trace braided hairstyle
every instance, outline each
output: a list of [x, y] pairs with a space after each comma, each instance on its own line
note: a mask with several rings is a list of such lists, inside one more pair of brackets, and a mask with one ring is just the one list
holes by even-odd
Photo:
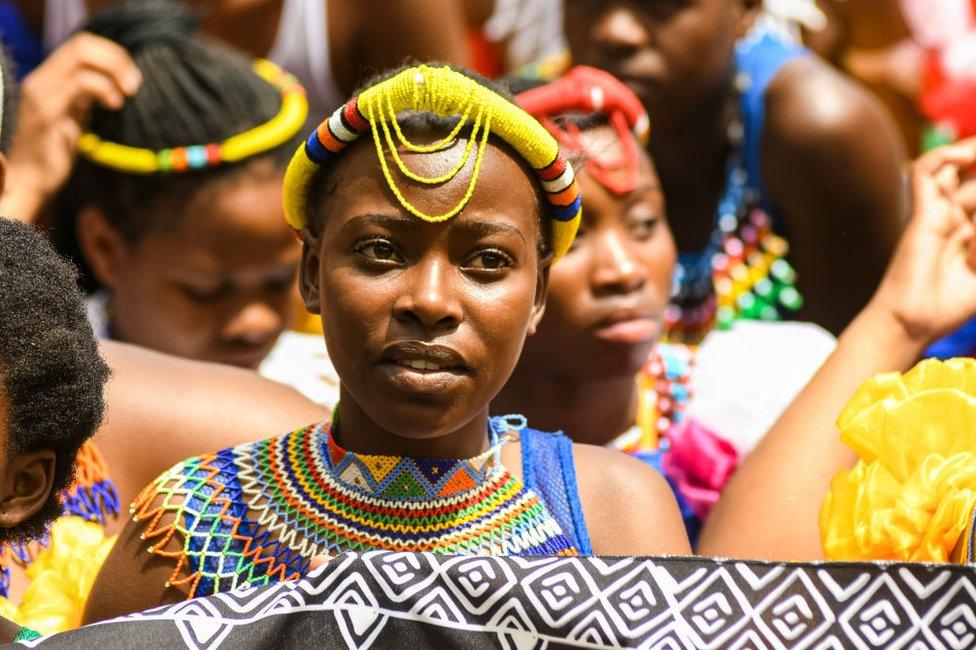
[[73, 474], [75, 457], [82, 444], [93, 435], [101, 422], [104, 408], [102, 389], [110, 371], [101, 358], [76, 284], [74, 267], [57, 255], [43, 236], [24, 224], [0, 216], [0, 407], [7, 433], [6, 454], [14, 454], [43, 449], [53, 449], [56, 458], [53, 488], [44, 507], [15, 530], [0, 531], [0, 538], [28, 539], [41, 536], [45, 524], [60, 514], [59, 492], [67, 486]]
[[[281, 105], [280, 91], [253, 72], [251, 59], [230, 48], [197, 33], [198, 16], [178, 0], [128, 0], [111, 6], [92, 17], [82, 29], [116, 42], [129, 52], [145, 80], [136, 95], [117, 111], [95, 108], [88, 129], [104, 140], [152, 150], [218, 142], [262, 124], [278, 113]], [[80, 157], [70, 180], [56, 203], [55, 238], [64, 254], [78, 255], [73, 226], [78, 213], [85, 206], [96, 206], [125, 240], [132, 244], [148, 231], [179, 227], [182, 210], [205, 186], [254, 170], [257, 160], [270, 161], [275, 171], [283, 171], [298, 139], [239, 163], [169, 174], [130, 174], [108, 169]]]

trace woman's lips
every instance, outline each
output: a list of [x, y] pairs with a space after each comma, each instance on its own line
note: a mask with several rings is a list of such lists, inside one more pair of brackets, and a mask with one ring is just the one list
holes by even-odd
[[471, 374], [462, 355], [448, 347], [412, 341], [395, 343], [385, 347], [379, 366], [386, 380], [399, 390], [431, 394], [448, 392], [456, 387], [463, 379]]
[[634, 315], [614, 319], [599, 326], [594, 330], [595, 336], [602, 340], [615, 343], [634, 344], [646, 342], [658, 338], [660, 334], [660, 320], [650, 316]]
[[419, 367], [420, 363], [414, 362], [409, 364], [404, 362], [383, 362], [379, 367], [383, 377], [388, 382], [397, 390], [411, 393], [436, 394], [449, 393], [458, 387], [460, 383], [468, 377], [469, 373], [457, 367], [439, 367], [435, 366]]

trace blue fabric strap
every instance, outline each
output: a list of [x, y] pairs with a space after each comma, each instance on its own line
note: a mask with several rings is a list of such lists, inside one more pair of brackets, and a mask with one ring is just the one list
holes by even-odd
[[580, 502], [572, 450], [572, 441], [561, 433], [549, 433], [526, 428], [519, 431], [523, 465], [523, 482], [542, 499], [552, 515], [566, 534], [570, 536], [580, 555], [587, 556], [594, 554]]
[[737, 42], [734, 58], [737, 75], [745, 77], [741, 89], [741, 113], [744, 127], [743, 162], [748, 175], [747, 187], [757, 191], [764, 207], [769, 210], [762, 185], [761, 164], [761, 147], [765, 121], [765, 94], [770, 84], [783, 67], [792, 60], [808, 55], [808, 51], [801, 46], [786, 42], [780, 37], [768, 31], [759, 29]]

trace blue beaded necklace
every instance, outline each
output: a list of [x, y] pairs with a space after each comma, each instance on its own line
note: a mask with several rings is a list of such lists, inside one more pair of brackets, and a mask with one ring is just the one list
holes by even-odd
[[[772, 219], [759, 205], [758, 191], [751, 185], [743, 154], [744, 127], [738, 110], [728, 128], [731, 151], [727, 162], [724, 189], [718, 204], [714, 226], [708, 242], [700, 252], [679, 253], [672, 286], [672, 299], [666, 314], [666, 323], [669, 340], [696, 344], [716, 325], [721, 329], [728, 329], [739, 319], [775, 321], [800, 308], [803, 301], [795, 287], [795, 272], [786, 260], [789, 245], [772, 231]], [[740, 93], [747, 89], [749, 80], [741, 75], [737, 81]]]

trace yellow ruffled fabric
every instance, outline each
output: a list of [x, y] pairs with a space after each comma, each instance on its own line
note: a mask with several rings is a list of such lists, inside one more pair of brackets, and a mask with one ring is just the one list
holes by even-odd
[[879, 375], [862, 386], [837, 419], [842, 441], [853, 449], [860, 459], [852, 470], [837, 473], [820, 512], [821, 540], [828, 560], [891, 560], [945, 562], [953, 560], [953, 552], [971, 521], [976, 500], [976, 360], [954, 359], [948, 361], [926, 360], [904, 375], [893, 373]]
[[45, 635], [77, 628], [81, 625], [85, 604], [99, 570], [114, 544], [115, 536], [107, 537], [101, 524], [70, 516], [58, 518], [51, 527], [49, 546], [41, 551], [34, 562], [26, 570], [30, 583], [19, 605], [15, 607], [7, 598], [0, 598], [0, 614], [14, 621], [19, 625], [35, 630]]

